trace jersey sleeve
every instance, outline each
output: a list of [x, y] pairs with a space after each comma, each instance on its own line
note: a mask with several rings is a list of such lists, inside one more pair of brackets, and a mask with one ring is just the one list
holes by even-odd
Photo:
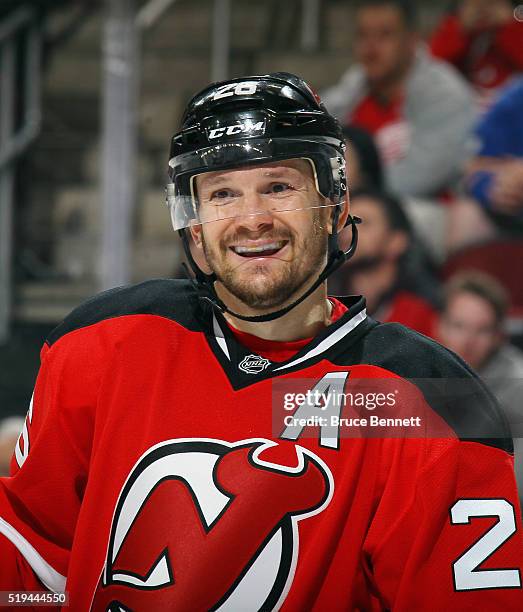
[[[386, 608], [396, 610], [422, 610], [427, 611], [448, 609], [473, 610], [523, 610], [523, 592], [521, 588], [521, 571], [523, 551], [520, 510], [514, 478], [512, 458], [506, 451], [472, 442], [431, 441], [431, 446], [439, 446], [439, 456], [424, 466], [419, 465], [417, 476], [406, 473], [407, 457], [413, 450], [403, 448], [403, 460], [393, 467], [387, 488], [368, 534], [365, 547], [372, 573], [372, 580]], [[432, 452], [424, 447], [422, 454]]]
[[385, 609], [436, 611], [445, 610], [523, 610], [522, 570], [523, 550], [521, 515], [514, 473], [513, 456], [507, 449], [483, 441], [450, 437], [446, 439], [404, 440], [399, 447], [388, 440], [391, 459], [385, 487], [365, 541], [364, 551], [373, 584]]
[[392, 438], [383, 439], [379, 471], [381, 484], [376, 493], [376, 507], [365, 536], [362, 552], [369, 583], [380, 598], [382, 608], [397, 611], [481, 610], [487, 612], [501, 610], [523, 610], [522, 570], [523, 546], [521, 514], [514, 471], [513, 446], [508, 423], [493, 395], [467, 364], [446, 348], [397, 324], [381, 324], [372, 329], [363, 357], [369, 364], [378, 353], [380, 365], [416, 387], [421, 393], [420, 408], [422, 415], [444, 424], [447, 431], [430, 427], [427, 434], [400, 440]]
[[94, 388], [92, 368], [82, 368], [82, 381], [78, 377], [78, 359], [85, 360], [82, 347], [78, 347], [73, 359], [69, 352], [55, 345], [51, 349], [45, 344], [41, 354], [41, 367], [25, 423], [12, 458], [10, 477], [0, 478], [0, 590], [40, 590], [44, 587], [53, 591], [63, 591], [65, 586], [69, 556], [72, 545], [75, 527], [86, 481], [92, 428], [91, 401], [85, 390]]

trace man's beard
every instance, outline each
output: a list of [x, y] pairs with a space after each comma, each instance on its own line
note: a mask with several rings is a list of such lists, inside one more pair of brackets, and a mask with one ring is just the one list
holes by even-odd
[[[247, 234], [236, 234], [221, 241], [217, 249], [212, 249], [202, 234], [202, 241], [205, 255], [208, 265], [221, 283], [231, 294], [246, 305], [256, 310], [264, 310], [284, 306], [302, 287], [305, 291], [311, 279], [318, 276], [324, 264], [327, 251], [327, 236], [318, 216], [313, 219], [311, 234], [303, 241], [297, 242], [296, 237], [289, 232], [279, 232], [269, 231], [260, 237], [272, 241], [288, 241], [290, 250], [293, 254], [293, 260], [285, 262], [271, 273], [267, 272], [268, 266], [261, 262], [259, 267], [251, 265], [249, 278], [241, 279], [241, 265], [232, 267], [226, 260], [228, 248], [227, 244], [240, 242]], [[252, 281], [255, 275], [264, 277], [264, 282], [260, 284]]]

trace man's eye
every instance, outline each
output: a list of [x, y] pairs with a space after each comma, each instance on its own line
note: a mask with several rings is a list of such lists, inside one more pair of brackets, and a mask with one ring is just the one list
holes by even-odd
[[282, 193], [288, 191], [292, 189], [292, 186], [286, 183], [272, 183], [269, 189], [269, 192], [274, 193]]
[[229, 198], [233, 196], [233, 192], [230, 190], [226, 189], [223, 189], [216, 191], [211, 194], [211, 199], [225, 199]]

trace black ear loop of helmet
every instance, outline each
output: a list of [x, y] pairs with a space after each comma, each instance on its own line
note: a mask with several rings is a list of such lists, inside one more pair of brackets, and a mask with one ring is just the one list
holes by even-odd
[[249, 316], [242, 315], [231, 310], [220, 300], [214, 287], [214, 283], [217, 279], [215, 274], [205, 274], [196, 263], [191, 253], [186, 229], [178, 230], [183, 246], [185, 254], [194, 274], [194, 279], [184, 261], [182, 265], [183, 269], [199, 295], [200, 300], [207, 303], [214, 309], [222, 314], [226, 312], [238, 319], [250, 322], [265, 322], [274, 320], [283, 316], [300, 304], [308, 297], [334, 272], [344, 263], [352, 257], [356, 249], [358, 240], [358, 232], [357, 225], [361, 223], [360, 217], [348, 215], [346, 226], [351, 225], [352, 237], [350, 245], [346, 251], [342, 251], [339, 247], [337, 226], [340, 212], [340, 205], [336, 204], [333, 216], [333, 230], [328, 239], [328, 246], [329, 254], [327, 263], [315, 282], [309, 289], [296, 300], [287, 306], [274, 312], [263, 315]]

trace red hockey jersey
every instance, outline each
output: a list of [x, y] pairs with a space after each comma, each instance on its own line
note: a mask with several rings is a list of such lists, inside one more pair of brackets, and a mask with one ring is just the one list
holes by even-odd
[[[149, 281], [138, 286], [110, 291], [93, 298], [71, 314], [48, 339], [42, 351], [42, 364], [28, 416], [13, 459], [11, 478], [0, 479], [0, 591], [45, 589], [69, 592], [71, 611], [231, 610], [399, 610], [523, 610], [521, 571], [523, 548], [520, 513], [513, 470], [512, 447], [506, 424], [490, 394], [464, 363], [436, 343], [397, 324], [379, 324], [367, 317], [363, 298], [346, 299], [347, 312], [286, 361], [273, 363], [239, 343], [223, 318], [203, 305], [185, 281]], [[389, 415], [395, 429], [368, 426], [379, 415]], [[466, 381], [466, 392], [445, 392], [453, 381]], [[365, 404], [352, 401], [361, 389], [382, 391], [365, 395]]]
[[456, 14], [449, 14], [441, 22], [433, 34], [430, 43], [432, 52], [435, 56], [451, 63], [477, 88], [483, 90], [493, 90], [507, 84], [509, 79], [520, 74], [523, 70], [523, 23], [515, 18], [500, 26], [490, 29], [477, 29], [473, 31], [466, 31]]

